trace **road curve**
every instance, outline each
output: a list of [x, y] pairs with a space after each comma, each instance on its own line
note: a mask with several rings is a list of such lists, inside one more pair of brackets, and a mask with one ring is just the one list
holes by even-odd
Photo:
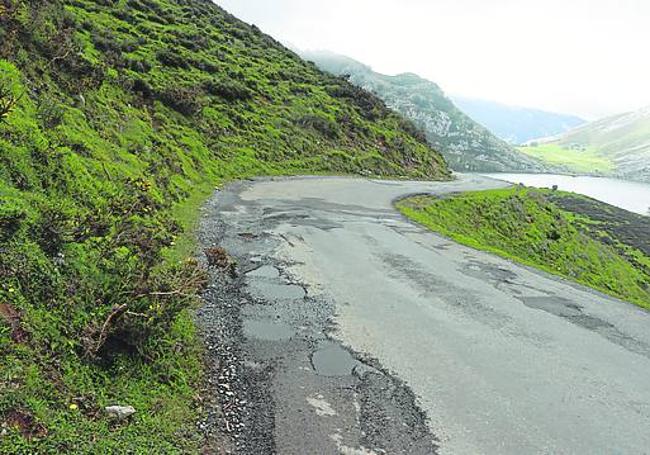
[[[393, 209], [392, 202], [403, 195], [426, 192], [435, 194], [502, 187], [506, 184], [474, 175], [461, 175], [453, 182], [398, 182], [345, 178], [306, 178], [261, 180], [236, 184], [218, 194], [206, 210], [223, 220], [226, 233], [221, 240], [246, 269], [245, 287], [257, 304], [249, 302], [242, 308], [244, 355], [258, 362], [274, 358], [275, 368], [267, 383], [272, 404], [273, 451], [279, 453], [344, 453], [539, 454], [650, 454], [650, 313], [549, 275], [451, 242], [406, 220]], [[363, 371], [383, 371], [413, 392], [414, 405], [426, 415], [426, 425], [434, 439], [431, 444], [416, 445], [425, 433], [411, 432], [411, 439], [392, 446], [388, 438], [400, 438], [400, 430], [381, 438], [381, 431], [358, 422], [364, 404], [362, 383], [351, 386], [336, 376], [337, 367], [354, 371], [358, 380]], [[323, 343], [341, 343], [352, 354], [348, 357], [327, 353], [338, 348]], [[400, 413], [405, 434], [414, 420]], [[315, 312], [316, 302], [328, 302], [330, 311]], [[355, 388], [353, 395], [341, 395], [347, 386]], [[280, 277], [285, 283], [282, 289], [272, 282]]]

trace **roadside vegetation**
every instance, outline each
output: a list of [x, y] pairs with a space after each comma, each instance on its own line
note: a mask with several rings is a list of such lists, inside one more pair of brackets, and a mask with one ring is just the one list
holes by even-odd
[[[0, 0], [0, 453], [198, 453], [201, 443], [194, 426], [201, 412], [199, 390], [202, 374], [201, 348], [191, 316], [207, 277], [195, 259], [191, 232], [202, 203], [212, 190], [227, 180], [265, 174], [340, 173], [419, 178], [448, 178], [447, 165], [412, 124], [388, 110], [379, 99], [306, 63], [254, 27], [247, 26], [206, 0], [44, 0]], [[111, 405], [132, 405], [137, 413], [122, 421], [111, 419], [103, 409]]]
[[491, 252], [506, 258], [561, 276], [650, 310], [650, 218], [630, 213], [586, 197], [570, 193], [521, 187], [507, 189], [462, 193], [440, 198], [429, 196], [417, 196], [400, 201], [397, 206], [403, 214], [432, 230], [470, 247]]
[[591, 148], [572, 148], [566, 147], [556, 144], [542, 144], [519, 147], [520, 151], [527, 155], [540, 160], [546, 164], [570, 172], [592, 174], [610, 174], [614, 172], [615, 168], [614, 163]]

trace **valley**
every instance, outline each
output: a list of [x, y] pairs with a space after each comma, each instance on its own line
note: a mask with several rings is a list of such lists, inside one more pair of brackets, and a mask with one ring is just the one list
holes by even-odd
[[561, 114], [543, 111], [539, 109], [511, 106], [496, 102], [470, 98], [463, 96], [451, 96], [454, 103], [464, 112], [476, 121], [483, 125], [499, 137], [514, 145], [523, 144], [540, 138], [556, 136], [587, 123], [584, 119], [574, 115]]
[[541, 139], [530, 142], [527, 146], [519, 148], [522, 152], [566, 172], [614, 176], [619, 178], [650, 182], [650, 107], [640, 110], [605, 118], [569, 131], [556, 137]]
[[533, 143], [534, 145], [518, 147], [521, 152], [534, 158], [545, 162], [550, 166], [564, 171], [578, 174], [597, 175], [611, 175], [615, 169], [614, 163], [606, 157], [599, 154], [592, 148], [582, 148], [579, 150], [572, 148], [565, 148], [560, 145], [551, 143], [541, 145]]
[[[630, 104], [631, 72], [621, 63], [609, 66], [627, 77], [617, 90], [589, 90], [587, 82], [597, 83], [606, 49], [598, 49], [598, 70], [580, 79], [570, 44], [586, 14], [571, 22], [569, 37], [552, 45], [570, 11], [564, 3], [554, 34], [531, 33], [550, 5], [524, 0], [506, 8], [486, 1], [469, 9], [460, 2], [348, 2], [343, 9], [329, 1], [199, 0], [0, 0], [0, 454], [394, 455], [645, 453], [650, 441], [650, 108], [586, 123], [579, 117], [446, 94], [438, 84], [406, 69], [439, 77], [444, 87], [574, 109], [588, 116]], [[337, 53], [300, 51], [300, 46], [331, 46], [367, 60], [384, 72]], [[555, 67], [539, 63], [550, 55], [565, 67], [558, 82]]]

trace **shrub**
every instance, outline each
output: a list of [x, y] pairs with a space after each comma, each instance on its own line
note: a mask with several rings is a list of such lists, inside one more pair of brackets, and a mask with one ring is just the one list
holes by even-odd
[[19, 85], [19, 74], [14, 66], [5, 62], [0, 62], [0, 123], [2, 123], [17, 106], [22, 96], [22, 95]]
[[130, 88], [133, 92], [138, 93], [147, 99], [153, 97], [154, 93], [154, 90], [151, 85], [147, 81], [142, 78], [136, 78], [131, 84]]
[[311, 128], [321, 133], [331, 140], [339, 137], [340, 131], [337, 124], [326, 118], [316, 115], [306, 115], [297, 120], [298, 125], [304, 128]]
[[0, 205], [0, 242], [6, 242], [19, 230], [27, 216], [25, 210], [8, 202], [2, 202]]
[[54, 128], [60, 125], [63, 121], [64, 109], [61, 104], [53, 99], [44, 96], [39, 101], [37, 108], [37, 116], [43, 126], [48, 129]]
[[203, 109], [204, 105], [201, 91], [196, 87], [184, 87], [171, 87], [164, 89], [158, 93], [158, 98], [166, 105], [182, 114], [189, 116], [195, 115]]
[[156, 55], [159, 62], [166, 66], [174, 68], [181, 68], [185, 69], [189, 68], [188, 59], [182, 54], [177, 51], [167, 48], [165, 48], [157, 53]]
[[50, 257], [54, 257], [62, 252], [65, 244], [72, 240], [72, 234], [74, 230], [74, 214], [73, 210], [60, 200], [54, 199], [39, 203], [39, 208], [40, 216], [39, 220], [33, 227], [32, 237], [37, 241], [43, 251]]
[[164, 339], [173, 323], [182, 311], [198, 303], [198, 295], [208, 282], [207, 274], [195, 260], [188, 260], [181, 264], [171, 266], [156, 272], [143, 281], [137, 281], [137, 277], [133, 277], [137, 286], [121, 292], [122, 299], [108, 310], [103, 318], [92, 322], [84, 331], [82, 343], [86, 357], [110, 359], [116, 351], [125, 349], [135, 351], [146, 358], [151, 358], [157, 351], [156, 346], [159, 341]]
[[399, 124], [402, 130], [417, 140], [422, 143], [427, 143], [428, 140], [425, 133], [423, 129], [420, 128], [412, 121], [403, 117], [399, 117]]
[[355, 86], [350, 83], [343, 77], [334, 78], [335, 83], [326, 87], [327, 92], [331, 97], [346, 99], [354, 103], [363, 117], [369, 120], [375, 120], [385, 118], [390, 111], [389, 111], [384, 102], [377, 97], [359, 87]]
[[229, 102], [244, 101], [252, 98], [253, 94], [249, 88], [241, 82], [232, 79], [222, 80], [215, 79], [206, 83], [205, 86], [207, 92], [213, 95], [218, 96]]

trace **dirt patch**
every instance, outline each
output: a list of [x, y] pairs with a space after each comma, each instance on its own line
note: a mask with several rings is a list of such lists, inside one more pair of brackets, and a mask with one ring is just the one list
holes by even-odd
[[19, 410], [11, 410], [5, 415], [3, 425], [4, 426], [15, 429], [20, 432], [23, 437], [27, 439], [38, 437], [38, 438], [46, 436], [48, 432], [46, 428], [42, 424], [38, 423], [32, 415], [25, 411]]
[[228, 253], [224, 248], [220, 247], [211, 247], [204, 250], [204, 253], [207, 259], [207, 262], [210, 267], [215, 267], [219, 269], [228, 271], [232, 274], [235, 274], [236, 262]]
[[582, 196], [560, 193], [550, 195], [550, 200], [563, 209], [589, 218], [597, 223], [589, 227], [588, 232], [592, 237], [602, 240], [602, 235], [599, 235], [599, 231], [607, 233], [612, 239], [639, 250], [650, 257], [650, 217], [637, 214]]
[[11, 328], [11, 337], [14, 342], [19, 343], [24, 343], [27, 341], [28, 335], [21, 325], [21, 313], [12, 306], [8, 304], [0, 304], [0, 319], [4, 320]]

